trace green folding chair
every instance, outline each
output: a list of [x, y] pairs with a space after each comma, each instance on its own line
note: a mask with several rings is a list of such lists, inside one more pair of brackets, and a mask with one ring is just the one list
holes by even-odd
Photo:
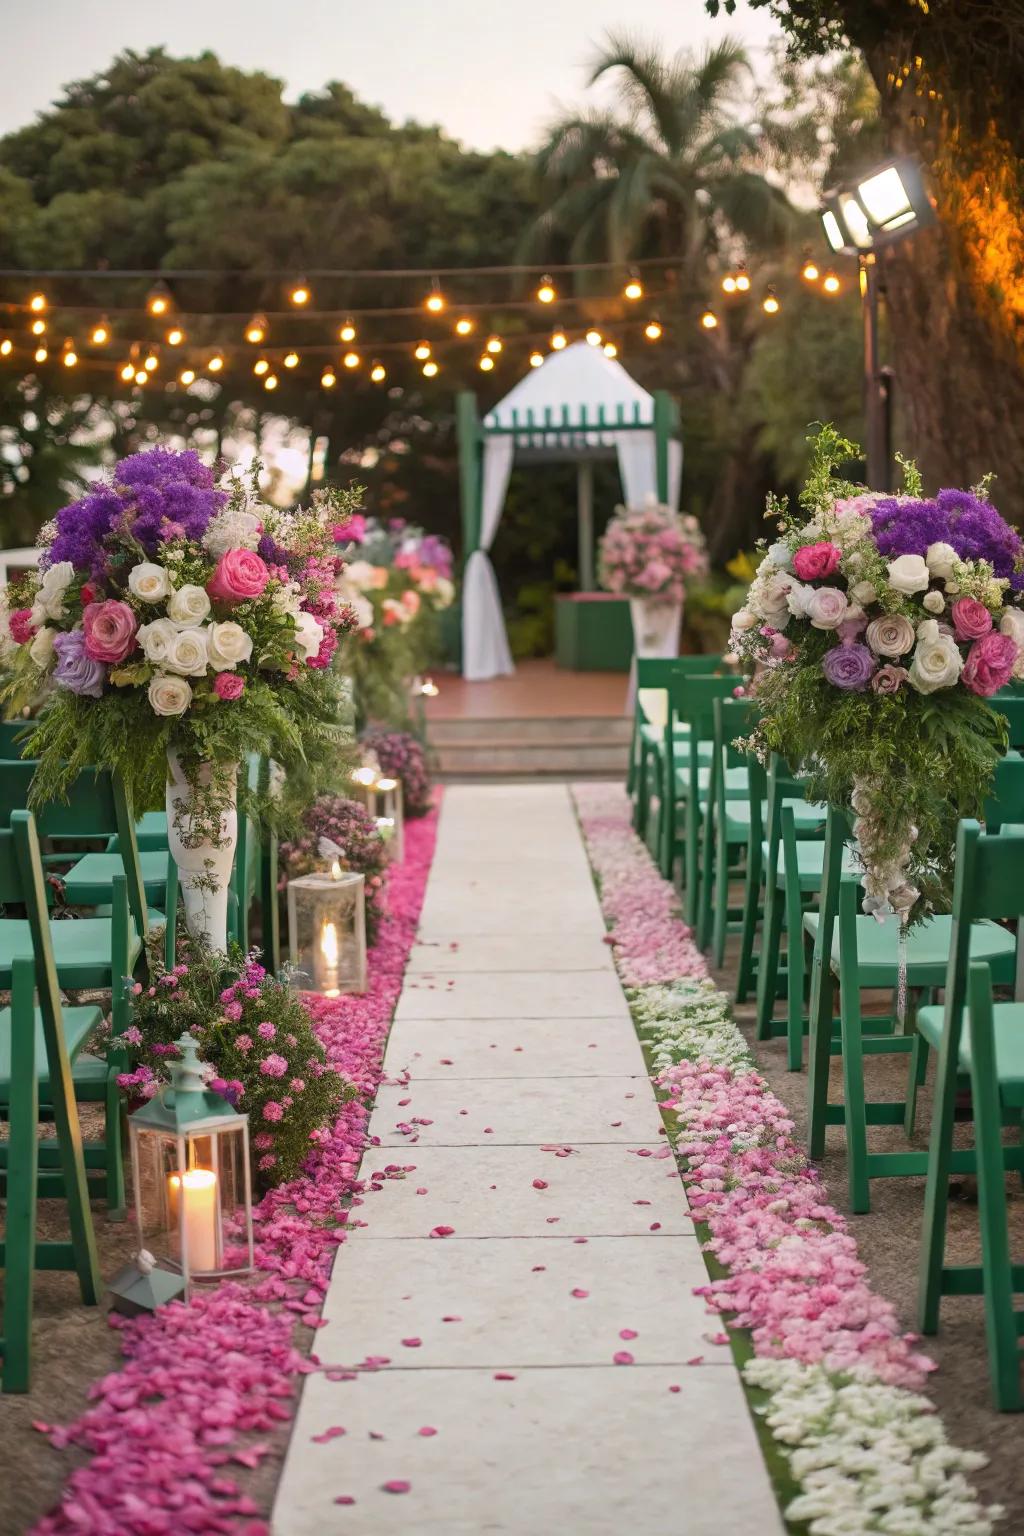
[[35, 724], [33, 720], [16, 719], [0, 721], [0, 759], [20, 759], [26, 742]]
[[[804, 914], [803, 926], [814, 939], [810, 1016], [808, 1153], [813, 1159], [823, 1156], [826, 1124], [842, 1125], [846, 1141], [849, 1203], [855, 1213], [870, 1210], [870, 1179], [925, 1173], [928, 1155], [919, 1151], [869, 1152], [867, 1128], [878, 1123], [911, 1125], [918, 1074], [916, 1054], [911, 1061], [907, 1097], [902, 1101], [870, 1101], [866, 1095], [863, 1064], [866, 1055], [914, 1053], [913, 994], [932, 993], [944, 983], [953, 930], [953, 918], [939, 914], [908, 930], [905, 945], [907, 1002], [906, 1017], [862, 1015], [861, 992], [866, 989], [896, 991], [900, 975], [899, 926], [894, 918], [880, 924], [873, 916], [859, 914], [859, 878], [841, 871], [850, 829], [845, 817], [830, 807], [827, 822], [820, 910]], [[1015, 936], [993, 921], [974, 922], [968, 936], [970, 958], [987, 963], [999, 984], [1013, 985], [1016, 962]], [[842, 1104], [828, 1103], [829, 1060], [833, 1054], [842, 1057], [844, 1096]], [[836, 987], [841, 1001], [838, 1022], [834, 1018]]]
[[[661, 757], [665, 719], [652, 717], [652, 694], [663, 695], [658, 701], [667, 717], [667, 680], [673, 676], [709, 676], [721, 671], [723, 664], [720, 654], [669, 658], [637, 658], [637, 684], [626, 791], [634, 797], [633, 826], [641, 837], [646, 837], [650, 800], [650, 778], [653, 765], [657, 783], [661, 781]], [[688, 738], [689, 728], [682, 722], [677, 726], [676, 737], [680, 741]], [[701, 761], [709, 761], [709, 746]]]
[[[1011, 1263], [1005, 1184], [1006, 1171], [1024, 1175], [1024, 1150], [1017, 1135], [1014, 1145], [1003, 1146], [1003, 1126], [1021, 1125], [1024, 1114], [1024, 1001], [993, 1002], [992, 988], [998, 976], [992, 967], [972, 958], [973, 936], [980, 921], [1018, 919], [1024, 918], [1024, 828], [983, 833], [976, 822], [964, 821], [959, 826], [951, 939], [943, 1007], [926, 1007], [919, 1012], [916, 1026], [938, 1052], [935, 1094], [928, 1159], [919, 1283], [919, 1326], [925, 1335], [937, 1332], [942, 1296], [983, 1296], [993, 1401], [1000, 1411], [1020, 1411], [1024, 1404], [1020, 1381], [1022, 1313], [1014, 1308], [1014, 1296], [1024, 1291], [1024, 1265]], [[980, 1266], [944, 1262], [950, 1175], [976, 1171], [982, 1261]], [[968, 1080], [975, 1141], [973, 1150], [952, 1147], [959, 1088]]]
[[988, 700], [994, 711], [1003, 715], [1007, 722], [1009, 748], [1019, 751], [1024, 747], [1024, 694], [1009, 688], [998, 692]]
[[[699, 855], [701, 770], [713, 746], [713, 707], [715, 699], [731, 697], [737, 684], [733, 677], [695, 677], [678, 674], [670, 675], [667, 682], [668, 708], [658, 765], [657, 792], [658, 805], [657, 840], [659, 863], [664, 878], [673, 879], [677, 860], [682, 858], [684, 910], [687, 922], [693, 927], [697, 917], [699, 889]], [[688, 728], [684, 737], [677, 729], [684, 724]]]
[[[83, 1147], [76, 1102], [85, 1078], [93, 1079], [92, 1058], [84, 1057], [84, 1046], [103, 1019], [99, 1006], [63, 1008], [50, 939], [43, 868], [34, 819], [28, 811], [14, 811], [9, 829], [0, 830], [0, 905], [22, 904], [27, 912], [25, 948], [0, 963], [0, 989], [10, 991], [10, 1004], [0, 1011], [0, 1111], [9, 1120], [9, 1139], [0, 1142], [0, 1174], [6, 1198], [6, 1227], [0, 1255], [4, 1270], [3, 1334], [0, 1340], [3, 1391], [30, 1390], [33, 1276], [36, 1269], [75, 1271], [83, 1303], [96, 1305], [101, 1287], [87, 1183], [88, 1148]], [[38, 1240], [36, 1233], [36, 1196], [63, 1195], [68, 1207], [70, 1241]], [[38, 1139], [40, 1100], [51, 1109], [57, 1141]]]
[[721, 969], [730, 920], [741, 918], [741, 909], [730, 909], [727, 899], [732, 868], [748, 856], [751, 821], [749, 813], [750, 779], [747, 755], [732, 744], [752, 730], [760, 711], [749, 698], [718, 698], [713, 705], [712, 761], [707, 768], [698, 768], [698, 796], [702, 849], [697, 937], [701, 949], [712, 948], [713, 964]]

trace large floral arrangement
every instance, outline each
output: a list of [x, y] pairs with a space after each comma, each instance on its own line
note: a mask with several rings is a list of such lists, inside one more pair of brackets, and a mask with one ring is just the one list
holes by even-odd
[[402, 786], [404, 815], [410, 819], [428, 814], [433, 804], [433, 793], [424, 744], [410, 732], [393, 730], [374, 726], [361, 733], [360, 741], [366, 753], [374, 755], [379, 763], [382, 774], [399, 780]]
[[195, 453], [154, 449], [122, 460], [112, 478], [62, 510], [42, 532], [39, 569], [12, 586], [6, 597], [6, 631], [16, 649], [12, 702], [46, 682], [53, 686], [28, 751], [41, 761], [34, 792], [40, 801], [59, 795], [84, 764], [119, 768], [140, 808], [162, 802], [168, 748], [178, 755], [186, 775], [197, 779], [201, 765], [233, 764], [250, 751], [266, 751], [285, 766], [303, 757], [336, 717], [339, 685], [329, 666], [340, 636], [356, 622], [338, 589], [343, 565], [334, 538], [352, 497], [316, 496], [307, 510], [283, 511], [260, 503], [254, 475], [221, 488]]
[[167, 970], [155, 949], [150, 956], [150, 985], [132, 984], [132, 1022], [118, 1040], [133, 1048], [138, 1065], [117, 1078], [122, 1091], [133, 1097], [150, 1098], [169, 1077], [169, 1062], [177, 1058], [176, 1040], [185, 1029], [195, 1037], [208, 1074], [208, 1087], [249, 1115], [255, 1168], [260, 1184], [271, 1185], [294, 1176], [343, 1101], [354, 1093], [327, 1064], [327, 1056], [311, 1018], [293, 990], [275, 980], [253, 956], [231, 951], [227, 962], [238, 978], [224, 986], [225, 956], [199, 947], [186, 948], [182, 962]]
[[[336, 860], [342, 870], [364, 874], [367, 938], [371, 945], [376, 939], [380, 922], [386, 912], [386, 872], [389, 861], [388, 849], [374, 819], [362, 805], [341, 795], [322, 794], [305, 810], [301, 831], [291, 840], [280, 845], [279, 856], [283, 877], [292, 878], [327, 868]], [[287, 881], [282, 878], [282, 889]]]
[[708, 571], [706, 544], [697, 519], [690, 515], [676, 513], [669, 507], [653, 502], [641, 508], [618, 507], [599, 543], [599, 579], [603, 587], [616, 594], [663, 604], [683, 603], [688, 580], [705, 577]]
[[440, 653], [440, 614], [454, 602], [453, 557], [448, 541], [402, 519], [380, 520], [355, 518], [346, 526], [340, 547], [347, 562], [340, 590], [357, 613], [359, 628], [345, 651], [345, 663], [353, 678], [357, 714], [361, 723], [377, 718], [399, 726], [409, 718], [409, 686], [412, 678], [433, 666]]
[[781, 753], [811, 775], [811, 794], [856, 813], [855, 827], [866, 869], [866, 911], [920, 916], [949, 900], [957, 819], [979, 814], [1005, 739], [1005, 722], [985, 701], [1014, 677], [1024, 676], [1024, 544], [987, 498], [985, 485], [970, 491], [947, 489], [925, 499], [914, 466], [906, 466], [906, 487], [900, 496], [880, 495], [834, 479], [835, 466], [858, 450], [827, 427], [814, 440], [812, 470], [797, 513], [778, 500], [769, 503], [780, 536], [767, 549], [733, 627], [736, 648], [765, 667], [755, 688], [763, 713], [754, 745]]

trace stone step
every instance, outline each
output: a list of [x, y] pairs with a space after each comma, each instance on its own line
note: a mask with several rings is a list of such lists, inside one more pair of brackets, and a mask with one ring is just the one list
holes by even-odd
[[625, 774], [628, 757], [628, 744], [587, 740], [562, 740], [555, 742], [476, 741], [464, 744], [449, 744], [435, 749], [438, 773], [441, 778], [470, 775], [513, 774], [531, 777], [544, 774], [621, 776]]
[[431, 745], [438, 750], [451, 746], [494, 743], [517, 744], [535, 743], [576, 745], [581, 742], [628, 744], [631, 737], [632, 720], [624, 716], [591, 717], [540, 716], [520, 718], [475, 718], [433, 719], [428, 721], [428, 734]]

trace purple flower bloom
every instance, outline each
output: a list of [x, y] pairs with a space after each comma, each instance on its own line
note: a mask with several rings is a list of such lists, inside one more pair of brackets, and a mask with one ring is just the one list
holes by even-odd
[[826, 652], [822, 660], [822, 669], [826, 678], [832, 685], [845, 690], [863, 691], [877, 667], [876, 659], [867, 646], [861, 643], [839, 645]]
[[97, 698], [101, 696], [106, 676], [106, 668], [102, 663], [94, 660], [85, 654], [85, 636], [83, 631], [79, 629], [57, 634], [53, 642], [58, 659], [53, 675], [56, 682], [77, 695]]
[[996, 576], [1009, 579], [1012, 590], [1024, 590], [1024, 570], [1016, 570], [1015, 565], [1024, 558], [1024, 546], [1019, 535], [1011, 528], [992, 505], [963, 490], [949, 488], [940, 490], [934, 499], [880, 498], [870, 512], [875, 539], [880, 553], [890, 559], [909, 552], [924, 556], [932, 543], [947, 542], [963, 560], [984, 560], [992, 565]]

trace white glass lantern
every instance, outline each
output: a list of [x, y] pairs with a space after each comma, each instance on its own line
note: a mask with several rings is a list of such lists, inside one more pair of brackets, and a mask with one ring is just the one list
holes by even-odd
[[182, 1277], [186, 1295], [195, 1282], [237, 1276], [253, 1270], [252, 1196], [247, 1116], [238, 1112], [226, 1100], [206, 1088], [194, 1038], [186, 1032], [177, 1041], [181, 1059], [171, 1064], [171, 1083], [129, 1117], [134, 1203], [141, 1253], [141, 1273], [156, 1268]]
[[376, 799], [374, 811], [377, 827], [388, 846], [391, 857], [396, 864], [404, 861], [404, 812], [403, 791], [401, 781], [393, 778], [381, 777], [376, 780], [375, 791]]
[[328, 872], [315, 872], [289, 881], [287, 899], [292, 980], [297, 989], [334, 997], [347, 993], [364, 993], [367, 985], [367, 966], [364, 874], [342, 870], [336, 859]]

